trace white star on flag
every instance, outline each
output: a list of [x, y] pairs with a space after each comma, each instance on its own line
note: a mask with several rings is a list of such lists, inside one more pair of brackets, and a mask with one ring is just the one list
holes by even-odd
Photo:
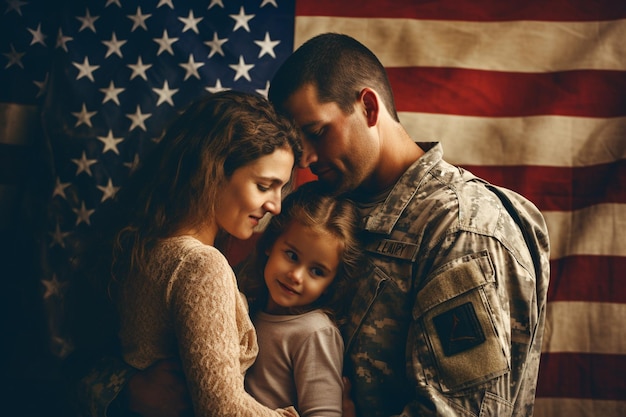
[[80, 159], [71, 159], [71, 161], [75, 163], [77, 167], [75, 175], [77, 176], [83, 172], [90, 176], [92, 176], [91, 166], [99, 161], [95, 159], [87, 159], [85, 151], [83, 151]]
[[167, 52], [171, 55], [174, 55], [174, 50], [173, 52], [172, 45], [177, 42], [179, 38], [169, 38], [166, 28], [165, 30], [164, 28], [162, 38], [156, 38], [152, 39], [160, 46], [157, 52], [157, 56], [161, 55], [162, 52]]
[[101, 42], [107, 46], [107, 51], [104, 58], [108, 58], [110, 55], [115, 54], [122, 58], [123, 56], [121, 50], [122, 46], [128, 42], [125, 40], [117, 40], [116, 33], [113, 31], [112, 36], [110, 41], [103, 41]]
[[152, 16], [152, 14], [142, 14], [141, 8], [138, 5], [136, 14], [132, 15], [127, 15], [128, 18], [133, 21], [133, 25], [130, 32], [134, 32], [138, 27], [140, 27], [147, 31], [148, 29], [146, 25], [146, 20]]
[[24, 68], [24, 66], [21, 60], [21, 58], [26, 54], [24, 53], [18, 53], [15, 49], [13, 44], [10, 44], [11, 53], [3, 53], [4, 56], [8, 58], [8, 63], [6, 64], [5, 69], [10, 67], [14, 65], [16, 65], [22, 68]]
[[123, 92], [125, 88], [116, 88], [113, 81], [111, 80], [108, 87], [99, 89], [100, 92], [104, 93], [104, 97], [102, 101], [102, 105], [110, 100], [114, 102], [119, 106], [120, 102], [118, 96], [121, 92]]
[[90, 225], [90, 219], [91, 215], [96, 211], [93, 209], [87, 209], [84, 201], [81, 201], [81, 205], [79, 209], [73, 209], [73, 210], [76, 215], [76, 226], [77, 226], [82, 223], [87, 223], [85, 224]]
[[103, 194], [101, 198], [100, 202], [103, 202], [109, 199], [113, 199], [118, 191], [119, 191], [120, 187], [115, 187], [113, 184], [111, 179], [109, 178], [106, 186], [102, 186], [98, 185], [97, 187]]
[[101, 141], [104, 145], [102, 150], [102, 154], [107, 153], [105, 152], [111, 151], [119, 155], [119, 151], [116, 144], [123, 142], [124, 138], [117, 138], [113, 137], [113, 133], [111, 129], [109, 129], [107, 136], [97, 136], [97, 139]]
[[185, 81], [192, 76], [200, 80], [200, 76], [197, 69], [205, 65], [205, 62], [196, 62], [192, 54], [190, 54], [189, 57], [188, 62], [179, 64], [179, 66], [185, 69], [186, 71], [184, 79]]
[[235, 25], [233, 29], [233, 32], [237, 31], [240, 28], [242, 28], [248, 32], [250, 32], [250, 28], [248, 22], [256, 16], [252, 14], [250, 15], [246, 15], [243, 5], [240, 8], [239, 14], [235, 15], [235, 14], [228, 15], [235, 20]]
[[174, 103], [172, 98], [174, 94], [176, 94], [180, 89], [170, 89], [167, 79], [164, 82], [163, 88], [159, 89], [160, 88], [153, 88], [153, 90], [159, 97], [159, 98], [156, 104], [158, 106], [165, 102], [174, 107]]
[[210, 41], [206, 41], [203, 43], [211, 48], [211, 52], [209, 53], [208, 58], [210, 58], [216, 53], [221, 54], [219, 55], [224, 56], [224, 52], [222, 48], [222, 45], [228, 41], [228, 38], [219, 39], [217, 32], [213, 32], [213, 39]]
[[151, 113], [142, 113], [139, 105], [137, 105], [135, 114], [129, 114], [125, 115], [132, 121], [129, 131], [131, 131], [138, 127], [144, 131], [147, 131], [147, 129], [144, 122], [151, 116]]
[[85, 56], [82, 64], [80, 64], [75, 62], [71, 63], [79, 70], [79, 72], [76, 78], [77, 80], [86, 77], [90, 79], [93, 83], [95, 80], [93, 74], [94, 71], [101, 67], [98, 65], [90, 65], [89, 58]]
[[146, 72], [148, 69], [152, 67], [152, 64], [143, 64], [142, 58], [140, 55], [137, 60], [136, 64], [128, 64], [127, 66], [132, 69], [132, 73], [130, 77], [131, 80], [137, 77], [141, 77], [145, 81], [147, 81], [147, 77]]
[[234, 78], [235, 82], [241, 77], [245, 77], [249, 81], [251, 81], [251, 76], [250, 78], [249, 71], [256, 65], [252, 64], [246, 64], [244, 60], [243, 56], [240, 55], [238, 64], [234, 65], [229, 65], [230, 68], [236, 71]]
[[86, 29], [90, 29], [93, 33], [96, 33], [95, 25], [95, 21], [99, 20], [99, 16], [91, 16], [90, 13], [89, 9], [86, 9], [86, 11], [85, 16], [75, 18], [81, 21], [81, 26], [79, 30], [79, 32], [80, 32]]
[[83, 102], [82, 107], [80, 112], [74, 112], [70, 114], [74, 115], [77, 119], [75, 126], [76, 127], [80, 126], [80, 125], [84, 124], [90, 127], [93, 127], [91, 120], [91, 116], [92, 118], [97, 112], [95, 111], [91, 112], [87, 111], [86, 104], [84, 103]]
[[254, 43], [261, 47], [261, 51], [259, 53], [258, 57], [260, 58], [266, 54], [268, 54], [274, 58], [276, 58], [276, 53], [275, 55], [274, 49], [281, 41], [273, 41], [271, 40], [269, 32], [265, 32], [265, 37], [263, 41], [254, 41]]
[[34, 45], [39, 43], [45, 47], [46, 46], [45, 39], [47, 36], [42, 33], [41, 28], [41, 24], [38, 24], [37, 28], [35, 30], [28, 28], [28, 30], [31, 34], [32, 36], [32, 40], [30, 44], [30, 45]]
[[199, 31], [197, 27], [197, 24], [204, 19], [203, 17], [197, 18], [195, 18], [193, 11], [191, 9], [187, 18], [179, 17], [178, 19], [184, 23], [185, 24], [183, 29], [182, 30], [183, 33], [189, 30], [191, 30], [197, 34], [199, 34]]

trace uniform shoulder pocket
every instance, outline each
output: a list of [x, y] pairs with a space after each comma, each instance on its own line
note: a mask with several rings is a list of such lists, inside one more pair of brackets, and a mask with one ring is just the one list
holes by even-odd
[[439, 383], [443, 392], [449, 392], [471, 387], [506, 373], [510, 369], [508, 348], [504, 342], [506, 333], [502, 322], [500, 302], [496, 292], [494, 268], [487, 252], [482, 251], [452, 261], [437, 270], [425, 286], [419, 291], [413, 311], [413, 317], [421, 326], [436, 368], [426, 374], [431, 374], [432, 383]]

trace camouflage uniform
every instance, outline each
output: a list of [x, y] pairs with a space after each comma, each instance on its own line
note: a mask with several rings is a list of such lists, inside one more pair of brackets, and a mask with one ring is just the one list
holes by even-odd
[[368, 277], [360, 282], [351, 310], [351, 321], [342, 329], [346, 343], [346, 364], [359, 417], [390, 416], [532, 416], [544, 324], [549, 271], [549, 246], [545, 223], [539, 211], [525, 199], [509, 190], [499, 189], [442, 160], [442, 146], [436, 143], [419, 143], [427, 152], [405, 172], [388, 195], [364, 216], [362, 226], [369, 262]]

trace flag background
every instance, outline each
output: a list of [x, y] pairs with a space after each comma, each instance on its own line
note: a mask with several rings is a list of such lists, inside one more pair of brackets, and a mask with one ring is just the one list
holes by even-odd
[[[61, 359], [72, 349], [61, 331], [66, 270], [76, 230], [89, 227], [94, 213], [111, 199], [144, 154], [158, 140], [168, 120], [193, 97], [226, 87], [266, 94], [269, 79], [285, 57], [306, 39], [325, 31], [349, 33], [373, 49], [388, 70], [402, 122], [415, 140], [442, 141], [446, 159], [488, 180], [520, 192], [534, 202], [544, 213], [551, 237], [551, 275], [547, 321], [537, 395], [535, 416], [626, 416], [626, 254], [626, 3], [607, 0], [561, 0], [513, 2], [482, 0], [395, 1], [177, 0], [111, 0], [62, 2], [5, 0], [0, 6], [0, 274], [4, 341], [1, 369], [11, 388], [5, 392], [12, 415], [53, 415], [64, 407], [59, 379]], [[238, 242], [228, 251], [233, 263], [246, 253], [250, 242]], [[312, 176], [302, 171], [300, 182]]]

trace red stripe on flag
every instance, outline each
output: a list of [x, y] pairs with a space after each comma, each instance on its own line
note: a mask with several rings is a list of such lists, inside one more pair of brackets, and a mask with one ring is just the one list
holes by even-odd
[[626, 203], [626, 160], [619, 160], [612, 163], [585, 167], [518, 166], [490, 166], [464, 165], [463, 167], [478, 176], [494, 184], [515, 190], [533, 202], [542, 211], [565, 211], [579, 209], [602, 203]]
[[381, 0], [374, 2], [361, 2], [357, 5], [351, 2], [332, 0], [317, 0], [313, 1], [296, 1], [296, 15], [307, 16], [326, 16], [368, 18], [403, 18], [478, 21], [540, 20], [545, 21], [585, 21], [608, 20], [626, 17], [626, 2], [611, 0], [552, 0], [548, 3], [538, 1], [534, 2], [516, 2], [485, 0], [452, 0], [401, 2], [394, 0]]
[[593, 302], [626, 303], [626, 293], [622, 290], [626, 284], [626, 278], [623, 273], [626, 269], [626, 257], [580, 255], [571, 256], [551, 261], [551, 278], [548, 293], [548, 301], [584, 301]]
[[317, 178], [308, 168], [304, 169], [302, 169], [298, 168], [297, 170], [296, 168], [295, 179], [295, 186], [301, 185], [302, 184], [316, 179]]
[[554, 115], [596, 117], [614, 117], [626, 115], [626, 72], [603, 70], [588, 70], [542, 73], [527, 73], [505, 72], [453, 68], [417, 67], [389, 67], [387, 71], [395, 96], [398, 111], [450, 114], [491, 117], [506, 117], [544, 115]]
[[543, 353], [541, 360], [537, 391], [537, 397], [578, 398], [592, 398], [600, 400], [624, 400], [626, 391], [626, 355], [591, 354], [577, 353]]

